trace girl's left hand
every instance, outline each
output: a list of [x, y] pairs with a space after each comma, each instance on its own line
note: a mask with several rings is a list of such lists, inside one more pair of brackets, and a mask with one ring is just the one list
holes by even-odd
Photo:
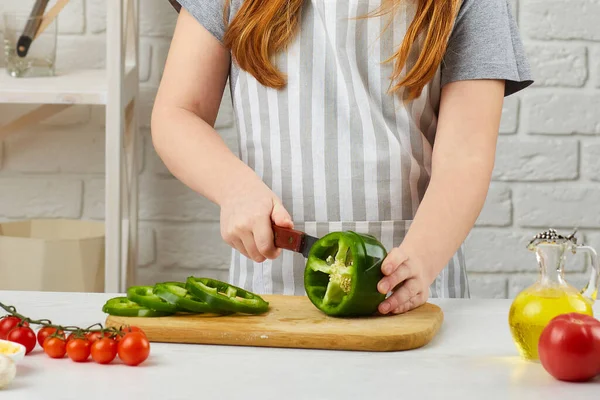
[[425, 303], [429, 297], [429, 288], [430, 282], [423, 267], [415, 260], [409, 258], [398, 246], [390, 252], [382, 264], [381, 270], [385, 276], [378, 284], [378, 291], [383, 294], [388, 294], [391, 290], [395, 291], [379, 305], [378, 309], [381, 314], [386, 314], [390, 313], [397, 314], [403, 313], [415, 308]]

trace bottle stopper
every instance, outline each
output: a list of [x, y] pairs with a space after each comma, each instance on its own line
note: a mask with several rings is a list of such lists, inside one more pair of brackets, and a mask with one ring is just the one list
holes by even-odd
[[527, 247], [531, 247], [533, 244], [548, 243], [552, 243], [554, 244], [571, 242], [573, 245], [577, 245], [577, 238], [575, 237], [577, 230], [575, 229], [570, 235], [566, 236], [560, 234], [554, 229], [551, 228], [547, 230], [539, 233], [535, 235], [529, 243]]

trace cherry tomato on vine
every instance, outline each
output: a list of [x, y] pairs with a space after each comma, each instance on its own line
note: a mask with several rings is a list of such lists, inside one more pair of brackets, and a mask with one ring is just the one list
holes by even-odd
[[123, 327], [122, 326], [120, 330], [125, 334], [133, 332], [139, 332], [146, 336], [145, 332], [140, 328], [136, 326], [133, 326], [127, 325]]
[[142, 334], [142, 335], [146, 337], [146, 335], [144, 331], [140, 328], [136, 326], [135, 326], [125, 325], [127, 326], [123, 326], [119, 329], [121, 333], [117, 336], [117, 341], [119, 341], [123, 339], [128, 333], [137, 332]]
[[[43, 327], [38, 331], [37, 336], [37, 340], [40, 346], [43, 347], [43, 344], [46, 338], [51, 335], [57, 332], [57, 328], [51, 327]], [[64, 337], [64, 334], [61, 330], [58, 334]]]
[[49, 337], [45, 339], [43, 346], [45, 353], [52, 358], [63, 358], [66, 353], [66, 340], [58, 337]]
[[100, 364], [107, 364], [113, 361], [117, 354], [118, 350], [118, 346], [117, 341], [106, 337], [105, 338], [101, 338], [92, 343], [91, 348], [91, 356], [94, 361]]
[[26, 355], [30, 353], [34, 349], [37, 342], [35, 333], [30, 327], [26, 326], [20, 326], [12, 329], [7, 336], [7, 340], [21, 344], [26, 347]]
[[90, 342], [86, 339], [74, 338], [70, 340], [72, 341], [67, 341], [66, 350], [68, 357], [72, 360], [76, 362], [81, 362], [85, 361], [89, 358], [90, 354]]
[[137, 366], [148, 358], [150, 351], [150, 344], [146, 336], [140, 332], [129, 332], [118, 342], [118, 356], [126, 365], [133, 366]]
[[[16, 327], [22, 321], [20, 318], [13, 316], [7, 316], [0, 319], [0, 339], [7, 340], [8, 335], [12, 329]], [[28, 327], [29, 323], [25, 320], [21, 326]]]
[[90, 332], [86, 334], [86, 336], [87, 340], [91, 343], [93, 343], [103, 338], [104, 337], [108, 338], [111, 336], [111, 332], [105, 331], [103, 335], [99, 332]]
[[79, 332], [72, 332], [67, 336], [66, 341], [68, 343], [75, 339], [86, 339], [86, 334]]

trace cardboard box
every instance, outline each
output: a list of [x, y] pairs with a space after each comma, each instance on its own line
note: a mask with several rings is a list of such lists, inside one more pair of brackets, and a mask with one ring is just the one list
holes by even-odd
[[92, 221], [59, 219], [40, 219], [5, 223], [0, 223], [0, 290], [87, 292], [104, 292], [104, 264], [105, 232], [104, 223]]

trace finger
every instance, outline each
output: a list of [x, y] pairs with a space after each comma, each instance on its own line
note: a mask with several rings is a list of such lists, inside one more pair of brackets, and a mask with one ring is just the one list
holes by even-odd
[[242, 242], [239, 238], [235, 238], [231, 240], [230, 245], [247, 258], [250, 258]]
[[395, 309], [390, 312], [390, 314], [399, 315], [397, 314], [402, 314], [410, 310], [409, 309], [408, 303], [406, 303], [404, 304], [399, 306]]
[[249, 232], [242, 235], [241, 238], [242, 243], [248, 254], [250, 259], [256, 262], [261, 262], [265, 261], [265, 257], [259, 252], [253, 234]]
[[292, 229], [294, 225], [293, 224], [292, 219], [290, 215], [281, 203], [280, 201], [274, 200], [273, 209], [271, 215], [271, 219], [275, 225], [286, 228]]
[[405, 303], [410, 299], [414, 297], [420, 292], [419, 288], [419, 284], [417, 280], [413, 278], [407, 280], [390, 296], [379, 305], [379, 313], [385, 314], [397, 308], [401, 305]]
[[279, 254], [280, 249], [276, 248], [274, 241], [274, 236], [270, 218], [263, 218], [254, 226], [254, 230], [253, 234], [255, 243], [257, 247], [258, 252], [264, 257], [270, 259], [275, 259]]
[[383, 294], [385, 294], [395, 287], [411, 277], [412, 275], [412, 269], [409, 264], [403, 263], [396, 268], [391, 275], [382, 278], [378, 284], [378, 291]]
[[381, 268], [383, 275], [389, 275], [394, 272], [397, 267], [408, 260], [408, 256], [399, 248], [397, 247], [390, 251], [388, 255], [383, 262]]
[[399, 305], [396, 309], [391, 312], [394, 314], [399, 314], [407, 312], [418, 307], [424, 303], [425, 301], [425, 297], [423, 293], [419, 293], [419, 294], [410, 299], [406, 302], [403, 304]]

